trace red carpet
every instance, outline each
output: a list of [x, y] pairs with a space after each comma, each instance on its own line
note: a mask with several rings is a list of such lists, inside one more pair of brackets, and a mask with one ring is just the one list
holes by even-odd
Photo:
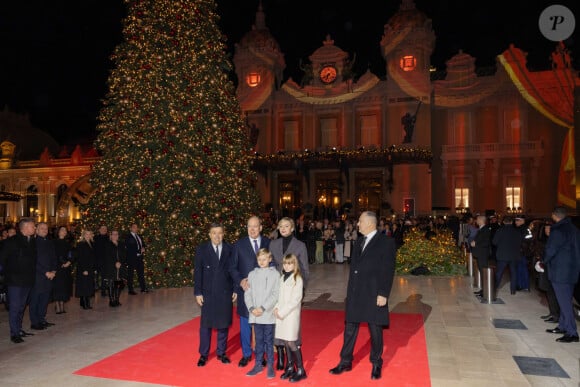
[[[371, 366], [369, 362], [370, 339], [366, 326], [361, 326], [357, 343], [352, 371], [338, 376], [329, 374], [328, 370], [338, 364], [344, 324], [344, 312], [332, 311], [304, 310], [302, 319], [303, 353], [308, 378], [294, 385], [309, 386], [365, 386], [374, 384], [382, 386], [431, 386], [426, 345], [422, 316], [417, 314], [391, 314], [391, 328], [384, 331], [383, 378], [377, 381], [370, 381]], [[228, 355], [233, 363], [229, 365], [220, 364], [212, 353], [206, 366], [202, 368], [196, 367], [197, 359], [199, 317], [189, 321], [77, 371], [76, 375], [177, 386], [234, 386], [238, 387], [253, 386], [288, 386], [288, 382], [279, 379], [280, 370], [275, 379], [266, 379], [266, 372], [254, 377], [244, 376], [251, 366], [240, 368], [236, 365], [242, 355], [239, 340], [239, 324], [235, 316], [228, 343]], [[212, 351], [215, 351], [215, 332], [212, 341]]]

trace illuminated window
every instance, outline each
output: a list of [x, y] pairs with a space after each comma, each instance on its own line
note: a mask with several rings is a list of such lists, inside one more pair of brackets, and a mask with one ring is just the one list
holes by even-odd
[[334, 178], [328, 179], [322, 178], [317, 181], [317, 189], [316, 196], [318, 205], [322, 205], [328, 208], [340, 208], [340, 201], [339, 180]]
[[255, 87], [259, 85], [261, 81], [261, 77], [259, 73], [257, 72], [250, 72], [246, 77], [246, 82], [249, 87]]
[[505, 185], [506, 207], [513, 211], [520, 209], [524, 206], [523, 199], [522, 176], [515, 175], [517, 176], [506, 176], [505, 181]]
[[280, 208], [286, 208], [286, 209], [290, 208], [294, 205], [295, 199], [295, 195], [296, 185], [294, 182], [286, 181], [281, 181], [278, 186], [279, 196], [278, 195], [279, 205]]
[[410, 55], [405, 55], [407, 56], [403, 56], [400, 60], [400, 66], [402, 70], [406, 72], [414, 70], [416, 66], [417, 62], [416, 58], [414, 56]]
[[39, 209], [38, 208], [39, 201], [38, 194], [38, 189], [36, 185], [32, 185], [27, 188], [26, 193], [26, 207], [25, 212], [26, 210], [25, 216], [30, 217], [35, 217], [38, 213]]
[[506, 187], [506, 207], [513, 209], [523, 208], [522, 201], [522, 189], [521, 187], [513, 186], [510, 186]]
[[58, 186], [56, 196], [56, 201], [59, 202], [67, 190], [68, 188], [66, 184], [62, 184]]
[[415, 199], [413, 198], [405, 198], [403, 201], [403, 210], [406, 215], [413, 216], [415, 215]]
[[293, 202], [293, 192], [291, 191], [283, 191], [281, 192], [280, 193], [280, 207], [284, 208], [287, 207], [291, 206]]
[[469, 188], [463, 188], [459, 187], [458, 189], [456, 186], [455, 191], [455, 207], [458, 208], [468, 208], [469, 206]]

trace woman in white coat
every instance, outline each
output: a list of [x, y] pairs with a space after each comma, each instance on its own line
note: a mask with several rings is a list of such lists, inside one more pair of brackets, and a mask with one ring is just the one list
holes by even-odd
[[292, 382], [296, 382], [306, 378], [301, 351], [297, 344], [300, 328], [300, 323], [301, 305], [303, 294], [303, 282], [297, 257], [293, 254], [286, 254], [283, 259], [283, 267], [278, 302], [274, 309], [274, 314], [276, 318], [275, 338], [284, 343], [287, 360], [284, 373], [281, 375], [281, 379], [288, 379]]

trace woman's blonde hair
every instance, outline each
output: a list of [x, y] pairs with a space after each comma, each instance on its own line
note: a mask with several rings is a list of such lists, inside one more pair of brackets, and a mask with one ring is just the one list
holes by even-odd
[[85, 229], [81, 231], [80, 235], [79, 242], [85, 241], [91, 243], [89, 242], [93, 242], [93, 240], [87, 239], [86, 236], [88, 234], [93, 234], [93, 231], [89, 229]]
[[295, 281], [299, 277], [301, 277], [300, 265], [299, 264], [298, 259], [296, 255], [290, 253], [285, 255], [282, 260], [282, 265], [285, 263], [292, 263], [294, 264], [293, 277]]
[[289, 217], [283, 217], [278, 221], [278, 225], [277, 228], [279, 228], [281, 222], [287, 222], [289, 223], [291, 227], [291, 231], [294, 231], [296, 227], [295, 228], [295, 223], [293, 219]]

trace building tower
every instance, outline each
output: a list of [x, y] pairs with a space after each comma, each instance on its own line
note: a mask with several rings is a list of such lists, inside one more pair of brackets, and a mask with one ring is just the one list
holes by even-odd
[[233, 59], [238, 80], [237, 95], [241, 105], [242, 112], [246, 113], [259, 109], [275, 89], [279, 87], [282, 80], [285, 63], [284, 58], [278, 43], [271, 34], [265, 23], [265, 16], [261, 2], [260, 2], [252, 30], [245, 34], [239, 43], [235, 45], [235, 51]]

